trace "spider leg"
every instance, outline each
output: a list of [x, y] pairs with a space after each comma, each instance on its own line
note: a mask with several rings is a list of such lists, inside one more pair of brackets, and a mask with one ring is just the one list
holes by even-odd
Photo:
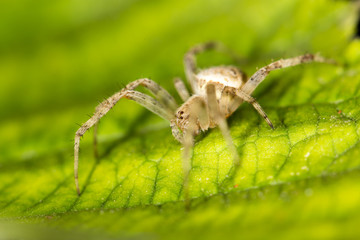
[[177, 141], [181, 143], [183, 142], [183, 134], [178, 127], [176, 123], [176, 119], [172, 119], [170, 122], [170, 126], [172, 131], [172, 134]]
[[191, 162], [192, 152], [194, 144], [194, 138], [196, 126], [196, 117], [192, 114], [191, 114], [189, 119], [189, 123], [186, 130], [184, 131], [183, 140], [182, 138], [183, 150], [183, 183], [185, 206], [188, 209], [190, 205], [189, 186], [189, 176], [191, 168]]
[[207, 100], [209, 111], [210, 119], [213, 119], [219, 126], [223, 136], [226, 141], [229, 148], [233, 156], [234, 160], [234, 165], [236, 166], [240, 165], [240, 160], [235, 146], [234, 146], [232, 138], [228, 127], [224, 113], [220, 111], [218, 102], [217, 102], [215, 85], [211, 84], [207, 84], [206, 89], [207, 96]]
[[[167, 108], [172, 109], [170, 110], [175, 111], [178, 107], [176, 102], [174, 98], [163, 88], [160, 85], [153, 81], [149, 79], [145, 78], [141, 79], [139, 79], [132, 82], [127, 85], [126, 85], [124, 89], [131, 90], [135, 90], [138, 86], [142, 86], [149, 90], [155, 97], [155, 98]], [[98, 155], [97, 144], [97, 126], [96, 124], [94, 131], [94, 155], [96, 159]], [[101, 104], [96, 108], [102, 107]]]
[[253, 92], [258, 85], [263, 81], [270, 72], [277, 69], [289, 67], [298, 65], [303, 63], [316, 62], [335, 64], [335, 60], [327, 59], [319, 55], [307, 54], [304, 55], [298, 56], [293, 58], [283, 59], [273, 62], [266, 66], [261, 68], [252, 75], [249, 79], [241, 88], [241, 90], [249, 95]]
[[191, 86], [193, 91], [196, 89], [196, 80], [195, 76], [197, 68], [196, 59], [196, 55], [197, 55], [206, 51], [211, 50], [216, 50], [220, 52], [223, 52], [229, 55], [237, 62], [240, 62], [241, 60], [240, 58], [224, 45], [219, 42], [212, 41], [214, 42], [210, 42], [199, 44], [193, 47], [185, 54], [184, 58], [184, 62], [185, 72], [187, 79]]
[[174, 84], [177, 91], [179, 95], [184, 102], [190, 97], [190, 94], [187, 89], [183, 81], [179, 78], [174, 78]]
[[244, 100], [237, 96], [236, 93], [236, 89], [232, 87], [227, 86], [225, 87], [224, 87], [221, 93], [221, 98], [220, 96], [219, 103], [220, 111], [224, 114], [226, 118], [230, 116], [244, 101]]
[[197, 45], [192, 48], [185, 54], [184, 59], [184, 64], [185, 72], [187, 79], [191, 86], [193, 91], [196, 89], [196, 80], [195, 76], [197, 68], [196, 59], [196, 55], [208, 50], [215, 48], [216, 44], [213, 42], [207, 42], [209, 43], [205, 43]]
[[203, 127], [208, 128], [209, 122], [208, 114], [205, 99], [201, 96], [194, 96], [189, 100], [188, 106], [187, 113], [188, 111], [187, 125], [183, 132], [182, 145], [183, 143], [183, 176], [184, 174], [183, 183], [183, 190], [185, 202], [185, 207], [188, 209], [190, 205], [189, 186], [189, 176], [191, 168], [191, 162], [192, 152], [194, 144], [194, 137], [199, 134], [200, 129]]
[[[98, 123], [98, 122], [110, 109], [114, 107], [117, 102], [122, 98], [125, 98], [133, 100], [159, 116], [169, 121], [173, 118], [173, 112], [172, 110], [153, 98], [143, 93], [131, 90], [125, 88], [117, 93], [105, 100], [97, 107], [95, 112], [93, 116], [80, 127], [77, 131], [75, 135], [74, 148], [74, 173], [76, 189], [79, 196], [80, 192], [78, 180], [78, 171], [79, 155], [79, 151], [80, 139], [89, 128]], [[130, 89], [132, 83], [130, 83]]]
[[160, 103], [174, 111], [178, 108], [178, 106], [174, 98], [163, 88], [157, 83], [149, 79], [145, 78], [137, 80], [136, 80], [126, 85], [125, 89], [129, 90], [133, 90], [139, 86], [142, 86], [148, 89], [155, 97]]
[[239, 89], [236, 91], [236, 95], [245, 101], [253, 105], [253, 106], [257, 111], [265, 120], [272, 129], [274, 129], [274, 127], [272, 123], [265, 112], [257, 101], [251, 96], [245, 92]]

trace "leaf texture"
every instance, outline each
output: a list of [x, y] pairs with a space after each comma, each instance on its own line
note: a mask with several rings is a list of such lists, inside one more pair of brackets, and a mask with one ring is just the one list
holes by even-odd
[[[166, 238], [172, 235], [215, 238], [220, 230], [230, 236], [236, 234], [234, 229], [240, 228], [242, 237], [263, 237], [268, 232], [281, 232], [280, 238], [287, 238], [301, 229], [284, 225], [285, 221], [305, 227], [304, 237], [351, 236], [345, 231], [359, 220], [359, 186], [355, 183], [359, 178], [360, 104], [360, 44], [358, 40], [350, 40], [354, 27], [356, 11], [350, 3], [335, 1], [265, 1], [229, 1], [225, 3], [214, 1], [184, 1], [176, 3], [158, 0], [151, 4], [141, 1], [126, 1], [99, 8], [93, 0], [86, 10], [72, 5], [73, 19], [66, 10], [67, 5], [56, 0], [53, 8], [57, 12], [43, 29], [36, 29], [39, 21], [49, 18], [42, 9], [33, 8], [35, 17], [30, 23], [21, 18], [18, 23], [14, 19], [23, 13], [10, 3], [16, 14], [1, 16], [14, 24], [26, 25], [35, 32], [1, 31], [7, 36], [1, 40], [0, 72], [5, 81], [0, 93], [1, 125], [0, 154], [0, 215], [3, 221], [22, 221], [69, 228], [99, 229], [110, 236], [159, 236]], [[241, 167], [234, 172], [232, 157], [218, 129], [213, 129], [197, 137], [193, 155], [190, 177], [190, 193], [193, 208], [187, 214], [183, 207], [183, 184], [181, 146], [173, 138], [168, 124], [132, 102], [122, 100], [101, 122], [99, 128], [100, 159], [93, 158], [91, 130], [81, 141], [80, 172], [81, 197], [76, 195], [73, 179], [72, 139], [77, 127], [73, 122], [85, 122], [101, 97], [112, 94], [118, 79], [123, 79], [120, 85], [147, 75], [175, 94], [170, 79], [177, 75], [183, 76], [181, 59], [186, 49], [195, 43], [214, 39], [222, 41], [247, 59], [240, 67], [248, 74], [278, 58], [290, 57], [308, 52], [319, 52], [338, 61], [337, 66], [315, 63], [272, 72], [254, 94], [276, 127], [271, 130], [250, 105], [244, 103], [228, 121], [234, 141], [242, 162]], [[229, 57], [216, 53], [207, 53], [199, 57], [200, 67], [224, 64], [236, 64]], [[13, 236], [10, 230], [0, 223], [0, 231], [6, 236]], [[264, 228], [264, 233], [257, 233], [256, 224]], [[32, 51], [23, 46], [24, 42], [30, 42]], [[309, 222], [319, 227], [316, 233]], [[346, 223], [338, 224], [341, 219], [346, 219]]]

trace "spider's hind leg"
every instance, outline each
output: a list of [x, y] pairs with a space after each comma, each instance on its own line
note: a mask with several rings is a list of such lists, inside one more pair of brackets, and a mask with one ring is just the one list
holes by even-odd
[[252, 93], [256, 88], [266, 77], [270, 72], [275, 70], [278, 69], [290, 67], [298, 65], [305, 63], [316, 62], [332, 64], [336, 64], [335, 60], [325, 58], [320, 55], [316, 54], [304, 54], [306, 55], [301, 55], [296, 57], [284, 59], [281, 59], [277, 61], [271, 63], [266, 66], [263, 67], [256, 71], [249, 79], [241, 88], [242, 91], [249, 95], [253, 94]]
[[184, 59], [184, 64], [186, 77], [191, 86], [193, 91], [196, 90], [196, 82], [195, 75], [197, 70], [196, 55], [197, 55], [209, 50], [215, 50], [219, 52], [222, 52], [228, 55], [237, 62], [239, 62], [243, 60], [235, 54], [223, 44], [221, 42], [211, 41], [212, 42], [208, 42], [196, 45], [193, 47], [185, 54]]
[[241, 90], [238, 89], [236, 92], [237, 96], [244, 100], [245, 101], [253, 105], [253, 106], [257, 111], [264, 119], [273, 130], [274, 128], [274, 127], [271, 121], [265, 112], [257, 101], [251, 96], [247, 94]]
[[237, 96], [248, 102], [252, 104], [253, 106], [258, 112], [265, 120], [272, 129], [274, 129], [273, 125], [262, 108], [255, 100], [251, 95], [256, 88], [268, 75], [272, 71], [278, 69], [290, 67], [298, 65], [305, 63], [316, 62], [332, 64], [337, 64], [334, 60], [325, 58], [320, 55], [316, 54], [317, 55], [311, 54], [304, 54], [306, 55], [301, 55], [293, 58], [281, 59], [277, 61], [271, 63], [263, 67], [256, 71], [240, 89], [237, 89]]

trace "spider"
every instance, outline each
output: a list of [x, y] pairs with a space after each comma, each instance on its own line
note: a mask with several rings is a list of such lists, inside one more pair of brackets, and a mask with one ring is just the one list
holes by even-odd
[[[186, 77], [191, 87], [193, 94], [189, 93], [183, 81], [179, 78], [175, 78], [174, 83], [176, 89], [181, 99], [185, 102], [179, 107], [175, 100], [168, 92], [155, 82], [147, 78], [139, 79], [128, 84], [121, 90], [105, 100], [97, 106], [94, 115], [80, 127], [75, 134], [74, 153], [74, 173], [76, 189], [79, 196], [80, 192], [78, 178], [79, 146], [81, 138], [88, 129], [94, 126], [94, 145], [96, 154], [96, 139], [97, 125], [99, 121], [120, 99], [125, 98], [133, 100], [162, 118], [170, 122], [172, 133], [176, 140], [183, 144], [183, 160], [184, 188], [185, 200], [188, 199], [188, 188], [189, 174], [191, 167], [190, 159], [192, 154], [191, 152], [194, 144], [194, 137], [203, 131], [219, 126], [223, 136], [233, 156], [234, 166], [240, 166], [240, 160], [236, 149], [233, 143], [226, 120], [244, 101], [250, 103], [265, 120], [270, 127], [274, 129], [273, 124], [259, 104], [251, 95], [256, 88], [266, 77], [272, 71], [278, 69], [297, 65], [310, 62], [319, 62], [332, 63], [332, 60], [326, 59], [319, 55], [308, 54], [286, 59], [281, 59], [259, 69], [249, 78], [240, 70], [233, 66], [222, 66], [212, 67], [201, 70], [197, 70], [196, 59], [196, 55], [205, 51], [213, 49], [221, 51], [226, 50], [223, 45], [215, 42], [210, 42], [202, 44], [196, 45], [187, 52], [184, 57], [184, 64]], [[154, 97], [145, 94], [134, 90], [139, 86], [143, 86], [152, 93]]]

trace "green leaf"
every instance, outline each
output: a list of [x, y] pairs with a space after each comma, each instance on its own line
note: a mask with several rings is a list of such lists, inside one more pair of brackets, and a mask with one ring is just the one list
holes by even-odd
[[[6, 80], [0, 90], [1, 125], [0, 154], [0, 237], [15, 238], [39, 238], [48, 234], [68, 234], [66, 229], [82, 228], [77, 234], [82, 237], [158, 237], [215, 238], [223, 234], [248, 238], [261, 238], [273, 234], [285, 239], [295, 236], [302, 238], [346, 238], [360, 236], [356, 227], [360, 216], [359, 174], [360, 96], [360, 41], [351, 39], [355, 26], [356, 10], [352, 4], [338, 1], [231, 1], [183, 1], [179, 2], [159, 1], [124, 1], [120, 4], [112, 1], [105, 5], [92, 1], [84, 7], [58, 1], [38, 8], [23, 0], [34, 11], [22, 11], [12, 2], [6, 8], [16, 10], [11, 14], [0, 14], [1, 22], [7, 21], [26, 30], [0, 28], [1, 37], [0, 76]], [[169, 79], [178, 75], [183, 76], [182, 55], [193, 44], [215, 39], [222, 41], [247, 59], [241, 68], [249, 74], [278, 58], [290, 57], [308, 52], [319, 52], [338, 61], [338, 66], [315, 63], [272, 72], [254, 94], [276, 127], [271, 129], [249, 104], [243, 104], [228, 121], [234, 141], [242, 162], [241, 167], [234, 173], [232, 157], [218, 129], [213, 129], [197, 137], [192, 160], [190, 183], [191, 208], [188, 213], [184, 210], [181, 147], [173, 138], [168, 124], [132, 102], [122, 100], [101, 122], [99, 128], [100, 160], [93, 158], [91, 131], [85, 135], [81, 143], [80, 164], [80, 183], [82, 195], [77, 197], [73, 181], [72, 138], [77, 128], [74, 122], [84, 122], [102, 97], [110, 95], [120, 87], [114, 87], [119, 80], [122, 84], [148, 75], [176, 95]], [[234, 64], [230, 58], [217, 53], [207, 53], [199, 57], [199, 64], [203, 67], [211, 65]], [[36, 223], [40, 226], [22, 224], [18, 222]], [[48, 9], [52, 9], [56, 14], [49, 15]]]

